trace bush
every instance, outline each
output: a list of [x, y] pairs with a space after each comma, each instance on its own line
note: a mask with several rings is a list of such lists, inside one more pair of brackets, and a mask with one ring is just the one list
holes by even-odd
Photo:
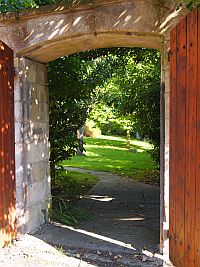
[[96, 126], [94, 121], [92, 120], [87, 120], [83, 128], [84, 128], [84, 135], [87, 137], [95, 137], [93, 138], [100, 136], [101, 134], [101, 129], [100, 131], [99, 127]]
[[114, 107], [111, 107], [103, 103], [97, 103], [91, 112], [89, 118], [91, 122], [92, 120], [94, 125], [91, 127], [99, 128], [101, 131], [103, 135], [109, 135], [122, 136], [126, 135], [126, 129], [127, 125], [131, 125], [131, 124], [130, 120], [121, 116], [115, 111]]

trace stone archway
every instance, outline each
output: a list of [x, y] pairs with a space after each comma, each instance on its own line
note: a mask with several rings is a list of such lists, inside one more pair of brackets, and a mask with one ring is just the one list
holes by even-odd
[[169, 165], [169, 62], [168, 58], [169, 40], [169, 32], [173, 27], [188, 11], [184, 9], [176, 10], [173, 1], [145, 0], [107, 0], [97, 1], [77, 1], [72, 5], [53, 5], [23, 12], [0, 15], [0, 39], [13, 49], [15, 53], [15, 66], [16, 70], [15, 83], [15, 123], [16, 171], [17, 213], [18, 227], [21, 232], [29, 232], [35, 229], [48, 218], [48, 209], [51, 197], [50, 188], [48, 133], [48, 95], [46, 63], [67, 54], [98, 48], [111, 47], [144, 47], [160, 49], [162, 53], [162, 98], [165, 103], [162, 107], [163, 118], [161, 130], [162, 141], [161, 166], [161, 243], [164, 247], [164, 251], [168, 257], [169, 201]]

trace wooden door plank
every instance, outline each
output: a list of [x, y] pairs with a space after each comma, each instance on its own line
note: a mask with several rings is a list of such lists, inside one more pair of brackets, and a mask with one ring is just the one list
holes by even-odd
[[169, 168], [170, 172], [169, 174], [170, 178], [169, 182], [170, 182], [170, 196], [169, 223], [170, 226], [169, 231], [169, 237], [170, 249], [169, 253], [170, 255], [170, 259], [175, 265], [176, 259], [176, 246], [175, 239], [176, 241], [175, 230], [175, 211], [176, 189], [176, 148], [175, 150], [176, 142], [176, 124], [177, 126], [176, 119], [176, 78], [177, 80], [176, 69], [177, 65], [176, 60], [176, 50], [177, 48], [176, 43], [177, 37], [177, 33], [176, 26], [172, 31], [170, 35], [170, 138], [170, 157]]
[[197, 138], [196, 157], [196, 214], [195, 223], [196, 227], [195, 232], [195, 263], [200, 263], [200, 104], [199, 106], [200, 99], [200, 75], [198, 75], [200, 72], [200, 14], [198, 11], [198, 48], [197, 77], [197, 125]]
[[3, 191], [4, 197], [4, 209], [5, 233], [6, 235], [4, 240], [6, 244], [7, 243], [8, 243], [10, 239], [10, 235], [11, 229], [10, 231], [9, 216], [10, 199], [9, 190], [9, 147], [11, 144], [9, 138], [9, 112], [8, 103], [9, 105], [8, 98], [8, 79], [7, 75], [8, 63], [9, 58], [8, 57], [8, 50], [6, 46], [4, 45], [5, 49], [4, 50], [4, 56], [3, 60], [4, 65], [3, 70], [3, 115], [4, 119], [3, 132], [3, 139], [4, 159], [4, 166], [5, 170], [4, 179], [4, 193]]
[[13, 53], [11, 49], [7, 47], [4, 43], [0, 42], [0, 65], [1, 63], [0, 72], [0, 247], [11, 241], [16, 235], [15, 212], [15, 186], [15, 166], [14, 161], [15, 157], [14, 146], [15, 146], [14, 139], [14, 92], [13, 57]]
[[2, 131], [3, 127], [3, 68], [2, 70], [3, 62], [3, 46], [1, 42], [0, 43], [0, 246], [1, 248], [4, 244], [4, 198], [3, 193], [4, 187], [3, 183], [4, 177], [4, 158], [3, 139]]
[[186, 187], [185, 210], [185, 266], [195, 267], [195, 248], [194, 244], [195, 236], [195, 214], [196, 210], [195, 203], [196, 193], [195, 189], [196, 171], [196, 110], [197, 74], [196, 70], [197, 64], [197, 11], [190, 13], [187, 17], [187, 75], [186, 112], [186, 152]]
[[2, 191], [3, 203], [2, 201], [3, 207], [3, 219], [2, 223], [3, 239], [5, 245], [7, 238], [6, 230], [7, 224], [6, 226], [7, 201], [7, 195], [5, 194], [6, 188], [5, 182], [6, 178], [6, 155], [5, 136], [6, 126], [5, 107], [6, 103], [5, 102], [5, 83], [6, 85], [5, 78], [5, 56], [6, 48], [4, 43], [3, 42], [1, 46], [2, 62], [2, 98], [1, 109], [2, 117], [1, 115], [2, 120], [1, 127], [1, 134], [2, 154]]
[[186, 129], [186, 73], [187, 69], [186, 38], [186, 17], [178, 24], [177, 29], [177, 83], [176, 106], [176, 125], [178, 125], [176, 133], [176, 145], [175, 143], [176, 150], [176, 186], [176, 203], [175, 207], [176, 213], [176, 223], [175, 221], [176, 229], [176, 236], [177, 240], [176, 245], [177, 254], [176, 265], [184, 267], [184, 259], [185, 255], [184, 246], [184, 231], [185, 223], [184, 225], [185, 215], [185, 170], [186, 155], [185, 146], [186, 139], [185, 135]]

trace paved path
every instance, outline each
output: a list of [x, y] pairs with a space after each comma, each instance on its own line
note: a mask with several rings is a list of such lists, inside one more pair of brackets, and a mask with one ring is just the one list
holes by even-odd
[[88, 172], [95, 175], [99, 178], [98, 182], [83, 199], [79, 202], [78, 206], [87, 209], [92, 216], [91, 220], [81, 222], [77, 227], [68, 227], [57, 224], [46, 225], [37, 236], [52, 244], [60, 245], [67, 251], [74, 255], [78, 254], [83, 259], [99, 266], [160, 266], [161, 261], [147, 257], [141, 254], [141, 250], [144, 249], [153, 253], [158, 252], [159, 242], [159, 188], [155, 186], [139, 183], [129, 178], [124, 177], [104, 172], [88, 171], [80, 169], [70, 168], [70, 170], [74, 170], [82, 172]]

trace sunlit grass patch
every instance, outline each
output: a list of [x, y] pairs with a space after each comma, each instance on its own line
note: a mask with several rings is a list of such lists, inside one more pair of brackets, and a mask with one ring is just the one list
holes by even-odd
[[141, 181], [153, 183], [154, 179], [156, 184], [159, 179], [159, 174], [148, 151], [153, 146], [147, 142], [137, 140], [133, 139], [131, 141], [130, 149], [127, 149], [126, 139], [121, 137], [107, 136], [102, 136], [97, 138], [85, 138], [85, 150], [86, 148], [85, 156], [76, 156], [69, 161], [65, 161], [62, 163], [66, 166], [75, 167], [91, 170], [101, 171], [105, 171], [115, 173], [126, 176], [128, 176]]

